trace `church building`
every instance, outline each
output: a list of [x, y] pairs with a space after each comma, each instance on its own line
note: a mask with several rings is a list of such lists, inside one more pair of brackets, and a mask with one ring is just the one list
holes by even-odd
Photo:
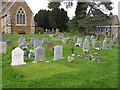
[[0, 0], [0, 33], [5, 34], [33, 34], [35, 31], [35, 27], [33, 13], [25, 1], [25, 0]]

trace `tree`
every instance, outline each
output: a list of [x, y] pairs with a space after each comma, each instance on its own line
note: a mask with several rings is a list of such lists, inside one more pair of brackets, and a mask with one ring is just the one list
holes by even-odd
[[49, 23], [49, 17], [48, 19], [49, 15], [49, 12], [51, 11], [44, 10], [40, 10], [35, 16], [34, 18], [35, 20], [36, 23], [37, 21], [38, 27], [43, 27], [44, 29], [49, 28], [50, 28]]

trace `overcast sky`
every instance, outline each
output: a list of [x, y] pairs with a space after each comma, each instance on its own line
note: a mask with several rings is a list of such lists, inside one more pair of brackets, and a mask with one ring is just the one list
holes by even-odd
[[[49, 2], [47, 1], [49, 0], [25, 0], [35, 15], [40, 9], [48, 9], [48, 7], [47, 7]], [[112, 11], [114, 15], [118, 15], [118, 3], [120, 0], [110, 0], [115, 4], [111, 5], [113, 6], [113, 10]], [[76, 2], [73, 7], [67, 10], [68, 11], [68, 15], [69, 17], [73, 17], [74, 15], [75, 10], [76, 6]], [[64, 7], [64, 6], [63, 5], [63, 7]]]

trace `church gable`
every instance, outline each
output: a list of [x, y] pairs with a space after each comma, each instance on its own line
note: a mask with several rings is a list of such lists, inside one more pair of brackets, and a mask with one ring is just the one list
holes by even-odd
[[[12, 17], [11, 15], [12, 19], [12, 21], [14, 25], [21, 25], [19, 24], [24, 25], [31, 25], [31, 21], [33, 14], [32, 12], [26, 3], [27, 2], [16, 2], [10, 10], [11, 12]], [[21, 18], [23, 19], [25, 20], [21, 20]]]

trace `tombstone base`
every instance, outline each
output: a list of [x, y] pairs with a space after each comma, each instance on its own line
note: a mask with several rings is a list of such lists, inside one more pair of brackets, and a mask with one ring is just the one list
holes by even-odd
[[39, 61], [33, 61], [33, 63], [45, 62], [50, 62], [47, 60], [43, 60]]
[[65, 57], [60, 57], [62, 58], [57, 58], [59, 59], [55, 58], [53, 60], [55, 61], [61, 59], [65, 59]]
[[12, 66], [23, 65], [27, 64], [24, 62], [21, 63], [11, 63]]

